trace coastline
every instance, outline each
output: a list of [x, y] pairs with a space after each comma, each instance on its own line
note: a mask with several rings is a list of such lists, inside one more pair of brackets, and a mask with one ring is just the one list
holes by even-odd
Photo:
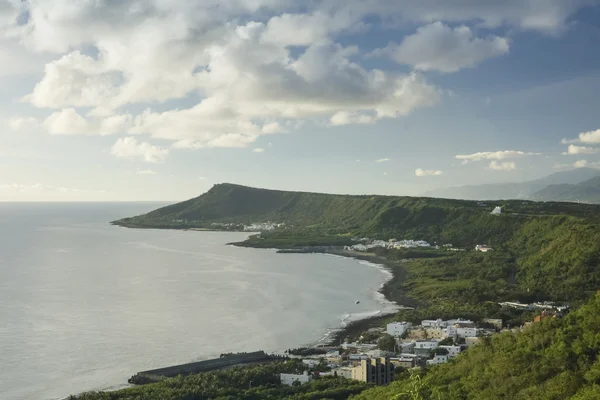
[[400, 265], [394, 265], [388, 260], [371, 253], [364, 254], [326, 246], [320, 246], [300, 248], [287, 248], [257, 247], [250, 245], [246, 242], [226, 243], [230, 246], [275, 251], [280, 254], [321, 254], [354, 260], [363, 265], [376, 269], [388, 276], [386, 280], [373, 295], [380, 298], [376, 299], [386, 310], [377, 314], [344, 322], [347, 317], [341, 321], [342, 325], [339, 329], [331, 329], [319, 340], [306, 347], [330, 347], [340, 343], [346, 338], [353, 342], [365, 331], [372, 328], [379, 328], [388, 321], [400, 310], [413, 308], [417, 305], [415, 301], [405, 296], [400, 292], [392, 288], [392, 283], [402, 279], [403, 271]]

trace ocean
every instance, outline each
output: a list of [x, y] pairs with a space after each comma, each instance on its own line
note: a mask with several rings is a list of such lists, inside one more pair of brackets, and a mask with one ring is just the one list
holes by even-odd
[[278, 254], [274, 251], [232, 247], [225, 244], [244, 239], [248, 234], [240, 233], [128, 229], [109, 225], [108, 221], [149, 211], [160, 205], [151, 203], [0, 203], [0, 398], [14, 400], [37, 399], [59, 399], [88, 390], [108, 390], [127, 386], [127, 379], [138, 371], [215, 357], [225, 352], [262, 350], [276, 352], [317, 342], [348, 321], [392, 310], [394, 306], [376, 292], [391, 275], [377, 266], [347, 258], [310, 254]]

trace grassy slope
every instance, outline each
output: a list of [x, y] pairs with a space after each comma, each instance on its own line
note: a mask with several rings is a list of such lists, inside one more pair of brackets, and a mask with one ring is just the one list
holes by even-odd
[[433, 368], [421, 379], [420, 390], [410, 389], [411, 380], [405, 375], [389, 386], [368, 390], [353, 398], [357, 400], [420, 399], [438, 399], [436, 392], [441, 394], [441, 399], [450, 400], [508, 399], [515, 400], [550, 400], [567, 399], [588, 400], [600, 398], [600, 358], [600, 294], [595, 296], [584, 306], [561, 319], [546, 319], [519, 333], [505, 333], [493, 336], [458, 357], [456, 361]]

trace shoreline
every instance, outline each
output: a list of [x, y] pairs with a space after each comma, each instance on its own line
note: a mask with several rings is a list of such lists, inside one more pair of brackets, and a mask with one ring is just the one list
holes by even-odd
[[[386, 279], [379, 289], [373, 292], [377, 301], [385, 308], [390, 306], [391, 309], [369, 316], [346, 322], [341, 321], [342, 326], [338, 329], [329, 329], [322, 338], [305, 346], [311, 348], [328, 347], [337, 346], [343, 339], [348, 338], [352, 341], [357, 339], [363, 332], [371, 328], [379, 328], [399, 311], [405, 309], [413, 309], [417, 305], [415, 301], [401, 294], [392, 292], [389, 286], [392, 282], [402, 278], [403, 273], [399, 265], [391, 266], [389, 260], [371, 253], [366, 254], [325, 246], [319, 246], [303, 248], [277, 248], [255, 247], [243, 242], [233, 242], [226, 245], [241, 248], [260, 249], [274, 251], [279, 254], [318, 254], [354, 260], [361, 264], [378, 270], [386, 275]], [[381, 295], [381, 299], [376, 298]]]

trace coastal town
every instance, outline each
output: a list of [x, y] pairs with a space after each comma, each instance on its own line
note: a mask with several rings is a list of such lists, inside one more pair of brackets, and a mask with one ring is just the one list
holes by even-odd
[[[522, 326], [513, 328], [504, 327], [501, 319], [486, 318], [478, 324], [471, 320], [458, 318], [447, 320], [438, 319], [432, 320], [423, 320], [417, 325], [404, 321], [388, 323], [384, 328], [372, 328], [365, 332], [357, 341], [350, 343], [345, 341], [338, 347], [328, 347], [326, 353], [301, 357], [307, 369], [303, 374], [281, 374], [281, 384], [306, 383], [317, 377], [328, 376], [342, 377], [376, 385], [386, 385], [393, 381], [396, 373], [406, 370], [418, 369], [449, 362], [473, 346], [479, 344], [482, 339], [497, 333], [509, 331], [516, 332], [546, 318], [561, 318], [566, 307], [547, 302], [530, 304], [512, 303], [501, 303], [505, 307], [524, 306], [528, 310], [541, 310], [540, 314]], [[299, 351], [288, 350], [291, 355]], [[311, 349], [302, 349], [306, 352]]]

